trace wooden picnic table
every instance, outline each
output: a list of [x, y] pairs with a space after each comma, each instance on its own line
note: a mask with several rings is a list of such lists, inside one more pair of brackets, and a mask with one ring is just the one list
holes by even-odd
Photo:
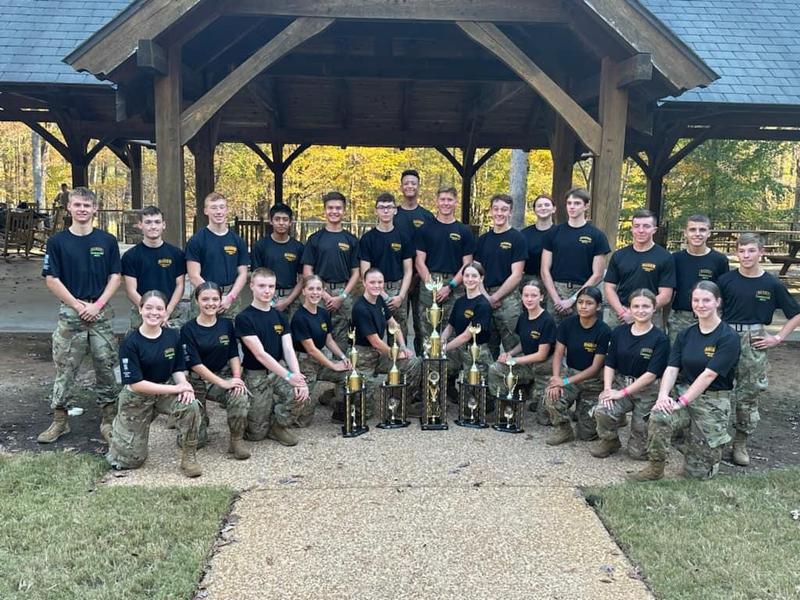
[[800, 240], [787, 240], [788, 250], [788, 254], [784, 255], [778, 255], [768, 254], [766, 256], [771, 262], [782, 265], [779, 276], [784, 276], [787, 274], [790, 267], [795, 264], [800, 264], [800, 257], [798, 257], [798, 253], [800, 253]]

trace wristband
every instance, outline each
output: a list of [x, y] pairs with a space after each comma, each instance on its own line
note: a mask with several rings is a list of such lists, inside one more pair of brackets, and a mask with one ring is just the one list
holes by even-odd
[[232, 377], [237, 378], [241, 378], [241, 373], [239, 372], [232, 372]]
[[287, 370], [287, 373], [283, 376], [284, 380], [288, 381], [292, 378], [293, 374], [290, 370]]
[[340, 360], [347, 360], [347, 356], [344, 354], [342, 354], [340, 358]]
[[347, 292], [343, 290], [343, 291], [338, 295], [344, 299], [347, 299], [348, 297], [348, 296]]
[[685, 407], [688, 407], [689, 403], [689, 402], [688, 398], [684, 395], [680, 395], [678, 398], [678, 403], [679, 403]]
[[458, 285], [454, 277], [448, 282], [448, 286], [452, 289], [454, 290], [457, 286]]
[[779, 334], [777, 334], [774, 336], [778, 341], [779, 343], [783, 341], [784, 338]]
[[102, 310], [104, 308], [105, 304], [102, 300], [98, 299], [94, 304], [100, 309]]
[[564, 377], [562, 381], [563, 385], [565, 386], [569, 385], [569, 377]]
[[627, 387], [626, 387], [621, 390], [623, 397], [627, 397], [629, 395], [629, 391]]
[[231, 301], [235, 301], [238, 295], [231, 291], [226, 295], [231, 298]]
[[620, 319], [621, 318], [625, 315], [625, 309], [623, 309], [619, 311], [618, 310], [617, 315]]

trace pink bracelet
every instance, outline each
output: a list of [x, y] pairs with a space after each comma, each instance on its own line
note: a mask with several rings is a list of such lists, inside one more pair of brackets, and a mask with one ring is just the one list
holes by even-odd
[[626, 387], [621, 390], [623, 397], [627, 397], [629, 395], [629, 391], [627, 387]]
[[689, 402], [688, 398], [684, 395], [680, 395], [678, 398], [678, 402], [685, 407], [688, 407], [689, 403]]
[[102, 310], [104, 308], [105, 304], [105, 303], [98, 299], [94, 304], [100, 309]]

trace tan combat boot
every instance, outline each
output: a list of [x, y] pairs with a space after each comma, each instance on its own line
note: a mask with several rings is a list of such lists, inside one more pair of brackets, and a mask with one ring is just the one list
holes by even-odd
[[230, 439], [228, 450], [237, 460], [247, 460], [251, 455], [244, 444], [243, 439], [246, 423], [246, 418], [234, 418], [229, 421]]
[[274, 422], [273, 422], [267, 435], [268, 438], [276, 441], [285, 446], [293, 446], [298, 443], [298, 439], [294, 434], [284, 427]]
[[197, 442], [195, 441], [191, 442], [184, 440], [181, 450], [181, 459], [180, 468], [187, 477], [192, 478], [198, 477], [202, 475], [202, 470], [196, 459]]
[[611, 439], [601, 439], [593, 444], [590, 450], [591, 455], [597, 458], [605, 458], [617, 452], [621, 447], [621, 443], [618, 437], [615, 437]]
[[733, 456], [733, 461], [736, 465], [743, 466], [748, 466], [750, 462], [749, 454], [746, 445], [748, 436], [745, 432], [736, 431], [732, 446]]
[[546, 444], [552, 446], [558, 445], [575, 440], [575, 435], [571, 423], [567, 422], [555, 426], [553, 433], [546, 439]]
[[117, 409], [117, 404], [116, 402], [103, 405], [101, 409], [102, 415], [100, 430], [101, 434], [107, 443], [110, 444], [112, 431], [113, 421], [116, 415]]
[[630, 481], [635, 482], [641, 482], [658, 480], [662, 479], [664, 475], [665, 461], [658, 461], [650, 460], [648, 466], [638, 472], [629, 474], [625, 477]]
[[67, 419], [67, 410], [64, 408], [56, 408], [54, 411], [53, 421], [47, 429], [38, 436], [37, 441], [39, 443], [52, 443], [59, 439], [63, 435], [70, 432], [70, 428]]

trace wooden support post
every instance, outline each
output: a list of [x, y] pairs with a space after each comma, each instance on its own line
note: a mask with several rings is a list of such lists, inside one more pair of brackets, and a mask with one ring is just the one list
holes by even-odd
[[475, 147], [469, 147], [463, 150], [462, 171], [461, 214], [461, 221], [466, 224], [469, 224], [471, 219], [471, 204], [472, 182], [475, 170]]
[[283, 198], [284, 194], [283, 190], [284, 184], [284, 175], [286, 166], [283, 159], [283, 152], [284, 146], [280, 143], [274, 143], [271, 145], [272, 153], [272, 158], [274, 166], [273, 170], [274, 180], [274, 204], [283, 204]]
[[164, 238], [171, 243], [183, 247], [185, 243], [186, 234], [185, 221], [185, 198], [183, 148], [181, 141], [181, 108], [182, 97], [181, 74], [181, 50], [179, 46], [172, 46], [167, 49], [167, 75], [154, 77], [155, 119], [157, 154], [157, 179], [158, 201], [165, 218], [167, 225]]
[[601, 64], [601, 73], [599, 115], [602, 130], [600, 151], [595, 160], [592, 185], [593, 205], [592, 213], [594, 224], [605, 233], [612, 247], [616, 244], [620, 203], [620, 192], [627, 117], [628, 91], [617, 86], [618, 73], [616, 63], [610, 58], [604, 57]]
[[75, 152], [70, 154], [70, 161], [72, 184], [72, 188], [88, 186], [88, 163], [85, 153]]
[[553, 163], [552, 188], [551, 192], [553, 201], [557, 209], [557, 222], [563, 222], [567, 221], [565, 198], [566, 193], [573, 187], [573, 173], [575, 154], [576, 138], [574, 133], [562, 118], [555, 114], [554, 128], [551, 143], [551, 152]]
[[135, 210], [143, 208], [142, 168], [142, 147], [138, 144], [128, 144], [128, 153], [130, 162], [129, 166], [131, 173], [131, 208]]
[[214, 154], [218, 139], [219, 118], [215, 117], [206, 123], [188, 145], [195, 159], [195, 217], [193, 223], [193, 231], [196, 232], [207, 225], [208, 220], [204, 212], [204, 203], [206, 196], [215, 190]]

